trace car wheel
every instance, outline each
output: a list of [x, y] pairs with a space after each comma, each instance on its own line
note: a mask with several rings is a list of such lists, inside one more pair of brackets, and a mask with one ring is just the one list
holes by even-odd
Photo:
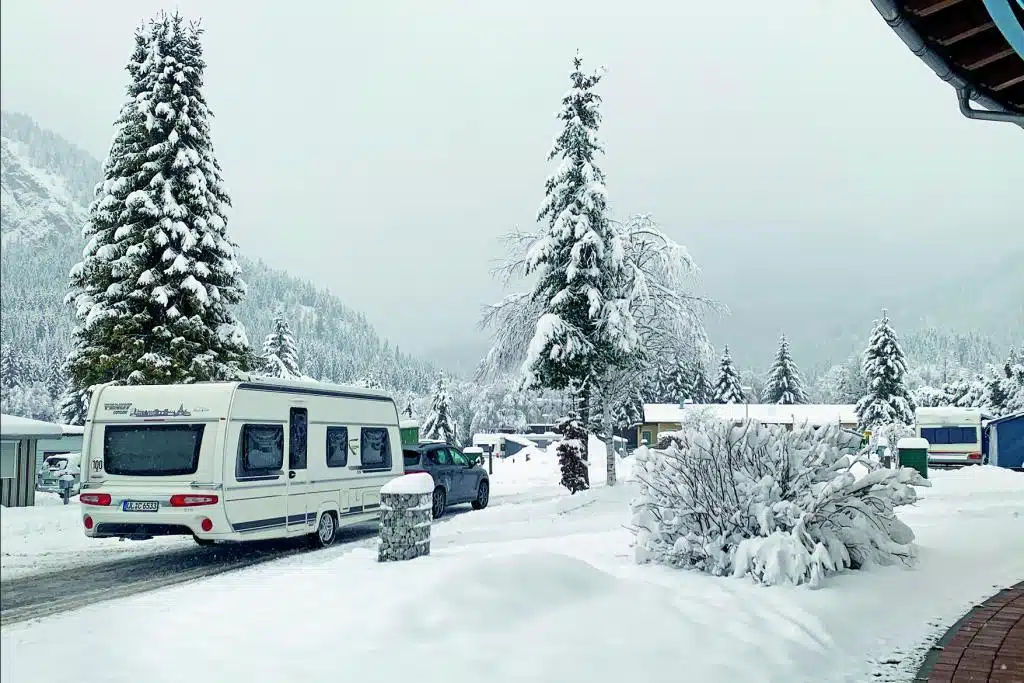
[[205, 547], [214, 545], [215, 543], [214, 539], [201, 538], [197, 536], [193, 535], [194, 541], [200, 546]]
[[433, 491], [432, 506], [432, 515], [434, 519], [438, 519], [444, 515], [447, 506], [446, 493], [443, 487], [439, 486]]
[[333, 544], [337, 536], [338, 528], [333, 512], [328, 511], [322, 514], [313, 535], [316, 546], [323, 548], [328, 547]]
[[478, 493], [476, 498], [472, 503], [473, 510], [480, 510], [487, 507], [489, 500], [489, 481], [481, 481], [478, 488]]

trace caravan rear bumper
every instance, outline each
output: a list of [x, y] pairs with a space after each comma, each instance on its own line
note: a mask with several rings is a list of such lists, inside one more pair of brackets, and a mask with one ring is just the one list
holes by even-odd
[[[223, 503], [190, 507], [173, 507], [168, 496], [111, 494], [109, 505], [94, 505], [82, 503], [81, 507], [84, 532], [87, 537], [96, 538], [117, 537], [139, 539], [146, 539], [158, 536], [193, 535], [201, 539], [228, 540], [236, 537], [226, 517]], [[155, 502], [158, 506], [155, 511], [124, 511], [125, 500]], [[91, 489], [88, 493], [98, 493]]]

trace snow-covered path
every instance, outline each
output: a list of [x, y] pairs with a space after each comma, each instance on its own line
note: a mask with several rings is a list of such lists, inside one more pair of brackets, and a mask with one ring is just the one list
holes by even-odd
[[[722, 579], [633, 563], [626, 523], [632, 487], [600, 488], [572, 497], [547, 488], [483, 511], [459, 515], [433, 529], [433, 555], [409, 563], [377, 564], [373, 538], [324, 551], [297, 555], [203, 580], [95, 605], [57, 617], [5, 627], [0, 635], [0, 679], [16, 683], [52, 680], [51, 672], [38, 668], [57, 641], [70, 661], [82, 662], [94, 679], [113, 682], [178, 680], [183, 672], [198, 671], [217, 681], [273, 680], [336, 681], [341, 661], [346, 676], [368, 683], [412, 679], [425, 683], [475, 681], [560, 681], [674, 683], [684, 679], [709, 683], [860, 683], [864, 681], [908, 681], [933, 633], [956, 620], [967, 607], [996, 590], [1024, 578], [1024, 476], [988, 467], [934, 474], [935, 488], [923, 491], [920, 504], [901, 513], [917, 531], [922, 560], [916, 569], [882, 568], [831, 578], [820, 591], [789, 587], [762, 588], [744, 580]], [[82, 636], [105, 623], [103, 639]]]

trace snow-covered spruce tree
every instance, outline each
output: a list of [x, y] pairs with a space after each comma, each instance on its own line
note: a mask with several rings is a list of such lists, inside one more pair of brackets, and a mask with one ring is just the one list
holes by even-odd
[[446, 380], [442, 372], [438, 377], [434, 390], [430, 411], [422, 429], [422, 437], [426, 439], [437, 439], [453, 445], [457, 444], [457, 431], [451, 396], [448, 390]]
[[715, 403], [726, 404], [733, 404], [744, 403], [745, 399], [740, 380], [740, 375], [736, 370], [726, 345], [723, 351], [719, 367], [719, 371], [713, 392], [713, 399]]
[[527, 275], [537, 274], [532, 296], [543, 312], [536, 324], [522, 369], [526, 386], [533, 388], [570, 389], [578, 398], [581, 426], [590, 423], [590, 399], [601, 379], [636, 350], [637, 334], [624, 289], [630, 278], [621, 241], [608, 216], [604, 175], [596, 161], [603, 150], [597, 136], [600, 119], [600, 96], [593, 91], [603, 73], [584, 74], [579, 54], [574, 59], [570, 85], [558, 117], [563, 125], [547, 158], [561, 163], [545, 184], [546, 198], [538, 214], [538, 221], [547, 221], [547, 227], [530, 248], [525, 265]]
[[1004, 414], [1015, 414], [1019, 412], [1024, 412], [1024, 348], [1016, 350], [1011, 348], [1008, 358], [1003, 367], [1003, 372], [1005, 379], [1003, 383], [1006, 398]]
[[589, 488], [588, 466], [583, 457], [585, 449], [584, 445], [589, 437], [577, 416], [573, 414], [559, 422], [557, 428], [562, 437], [557, 446], [557, 451], [561, 472], [561, 485], [568, 489], [572, 494]]
[[227, 236], [226, 212], [230, 205], [210, 139], [209, 112], [202, 92], [204, 64], [198, 24], [186, 24], [179, 15], [161, 14], [137, 31], [135, 50], [127, 68], [130, 77], [127, 100], [115, 125], [117, 130], [83, 233], [87, 241], [83, 259], [72, 271], [70, 300], [75, 304], [79, 325], [67, 365], [75, 390], [84, 394], [91, 385], [108, 381], [133, 384], [178, 383], [235, 378], [253, 362], [244, 331], [228, 307], [241, 301], [246, 291], [235, 257], [235, 246]]
[[[817, 585], [829, 574], [872, 564], [911, 563], [915, 557], [914, 532], [895, 516], [894, 507], [914, 502], [916, 495], [912, 485], [929, 485], [916, 471], [879, 469], [858, 454], [860, 439], [835, 424], [816, 429], [800, 425], [791, 431], [750, 421], [739, 426], [713, 419], [688, 422], [662, 449], [639, 449], [633, 471], [641, 489], [632, 505], [637, 561], [658, 563], [720, 575], [748, 576], [765, 585], [785, 583]], [[868, 473], [856, 474], [866, 466]]]
[[405, 419], [415, 419], [415, 414], [412, 402], [408, 402], [402, 412], [402, 417]]
[[293, 379], [301, 378], [302, 374], [299, 369], [295, 339], [286, 320], [280, 314], [274, 317], [272, 330], [265, 338], [262, 352], [263, 374], [270, 377]]
[[697, 404], [706, 404], [712, 402], [713, 388], [708, 381], [703, 365], [699, 363], [691, 363], [690, 368], [690, 374], [688, 387], [686, 391], [686, 397]]
[[861, 429], [868, 429], [894, 423], [913, 424], [915, 405], [905, 382], [907, 372], [906, 361], [895, 332], [890, 325], [884, 309], [882, 318], [875, 323], [868, 346], [863, 355], [862, 372], [868, 383], [868, 393], [857, 402], [856, 411]]
[[769, 403], [790, 405], [807, 403], [807, 399], [803, 384], [798, 368], [792, 358], [786, 336], [782, 334], [776, 358], [770, 370], [764, 387], [762, 391], [762, 399], [764, 403]]

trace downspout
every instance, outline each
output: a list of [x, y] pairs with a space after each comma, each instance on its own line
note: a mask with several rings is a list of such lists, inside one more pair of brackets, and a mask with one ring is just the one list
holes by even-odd
[[1014, 123], [1024, 128], [1024, 114], [1002, 111], [988, 111], [971, 107], [970, 103], [971, 89], [965, 86], [957, 89], [960, 112], [966, 117], [971, 119]]
[[[877, 11], [912, 52], [932, 69], [939, 78], [951, 85], [961, 95], [961, 110], [967, 118], [1010, 122], [1024, 128], [1024, 116], [1008, 110], [990, 97], [975, 92], [963, 78], [953, 70], [947, 61], [926, 45], [923, 38], [906, 18], [895, 0], [871, 0]], [[971, 108], [968, 103], [965, 110], [964, 98], [975, 100], [988, 111], [983, 111]]]

